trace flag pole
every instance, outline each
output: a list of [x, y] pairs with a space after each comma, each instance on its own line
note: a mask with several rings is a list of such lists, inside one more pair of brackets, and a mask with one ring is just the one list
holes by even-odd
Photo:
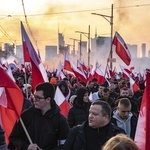
[[[19, 118], [21, 119], [19, 119], [22, 126], [28, 139], [30, 143], [30, 144], [34, 144], [33, 143], [29, 134], [27, 130], [21, 117]], [[43, 150], [39, 147], [38, 145], [38, 150]]]

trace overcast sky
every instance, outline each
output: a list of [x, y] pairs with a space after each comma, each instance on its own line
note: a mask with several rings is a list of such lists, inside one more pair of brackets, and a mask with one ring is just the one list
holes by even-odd
[[[88, 32], [88, 25], [92, 26], [91, 27], [91, 36], [94, 36], [95, 32], [95, 29], [97, 29], [97, 34], [100, 35], [110, 36], [110, 25], [108, 21], [101, 17], [95, 15], [91, 15], [91, 13], [98, 13], [107, 15], [111, 16], [111, 3], [114, 7], [113, 11], [114, 15], [114, 19], [113, 32], [117, 31], [122, 36], [126, 43], [134, 44], [138, 44], [138, 50], [140, 50], [142, 42], [147, 44], [147, 49], [150, 50], [150, 18], [149, 20], [150, 12], [150, 0], [24, 0], [24, 6], [26, 14], [26, 18], [30, 27], [33, 36], [32, 41], [36, 41], [38, 47], [41, 51], [45, 49], [45, 45], [57, 45], [57, 41], [58, 23], [59, 25], [59, 31], [64, 34], [66, 43], [71, 45], [73, 41], [69, 38], [75, 38], [79, 39], [79, 34], [75, 33], [75, 31], [79, 31]], [[20, 21], [22, 21], [28, 33], [29, 33], [29, 29], [26, 24], [25, 19], [23, 8], [22, 0], [0, 0], [0, 42], [7, 42], [11, 43], [16, 42], [16, 44], [21, 44]], [[83, 40], [87, 40], [87, 38], [83, 36]]]

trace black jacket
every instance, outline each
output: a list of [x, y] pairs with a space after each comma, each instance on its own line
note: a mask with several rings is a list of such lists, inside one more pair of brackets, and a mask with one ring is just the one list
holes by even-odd
[[88, 119], [89, 109], [91, 104], [90, 102], [86, 103], [79, 103], [78, 100], [75, 100], [72, 109], [71, 107], [68, 113], [68, 121], [70, 128], [74, 127], [74, 126], [82, 124], [82, 123]]
[[0, 150], [6, 150], [6, 145], [5, 140], [4, 131], [1, 127], [0, 125]]
[[[56, 148], [58, 140], [65, 140], [68, 134], [69, 128], [69, 127], [65, 118], [60, 113], [58, 106], [49, 110], [43, 115], [41, 111], [37, 109], [34, 108], [34, 105], [32, 108], [31, 106], [28, 110], [24, 111], [21, 117], [30, 136], [33, 143], [35, 143], [43, 150], [51, 150]], [[29, 145], [30, 144], [20, 122], [20, 120], [14, 127], [12, 132], [10, 136], [10, 141], [20, 150], [27, 150], [27, 148]]]
[[88, 126], [88, 122], [86, 120], [81, 126], [77, 126], [71, 129], [68, 136], [66, 141], [64, 145], [64, 150], [101, 150], [102, 147], [106, 141], [117, 134], [122, 133], [126, 133], [122, 129], [110, 123], [109, 123], [105, 126], [101, 128], [95, 129], [93, 129]]

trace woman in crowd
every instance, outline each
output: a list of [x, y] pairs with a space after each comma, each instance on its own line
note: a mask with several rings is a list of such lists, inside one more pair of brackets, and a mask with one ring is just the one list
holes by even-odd
[[68, 114], [68, 121], [70, 128], [71, 128], [77, 125], [81, 124], [86, 120], [87, 120], [89, 112], [90, 105], [91, 103], [89, 101], [89, 94], [87, 89], [85, 88], [81, 88], [77, 90], [77, 96], [74, 100], [72, 109], [71, 107]]

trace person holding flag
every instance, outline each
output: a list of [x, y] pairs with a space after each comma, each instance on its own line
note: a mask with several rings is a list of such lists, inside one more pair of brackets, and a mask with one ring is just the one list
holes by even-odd
[[[58, 106], [54, 100], [54, 96], [55, 92], [53, 85], [48, 82], [44, 82], [37, 85], [35, 89], [33, 103], [34, 105], [22, 113], [21, 118], [24, 123], [25, 127], [25, 129], [24, 130], [21, 124], [21, 119], [20, 121], [16, 123], [10, 136], [10, 140], [18, 149], [19, 150], [29, 150], [40, 149], [47, 150], [54, 149], [59, 147], [61, 149], [65, 141], [69, 131], [69, 126], [68, 126], [66, 118], [60, 113], [60, 110]], [[27, 137], [27, 134], [24, 133], [29, 133]]]

